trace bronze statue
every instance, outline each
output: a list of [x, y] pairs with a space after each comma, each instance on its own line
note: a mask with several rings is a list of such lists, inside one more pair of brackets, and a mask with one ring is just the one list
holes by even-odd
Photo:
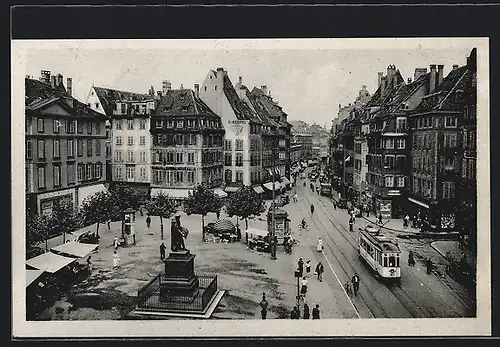
[[173, 252], [180, 251], [185, 251], [187, 250], [185, 246], [184, 239], [187, 238], [188, 231], [187, 229], [182, 227], [181, 225], [180, 216], [175, 216], [175, 220], [172, 220], [171, 225], [171, 249]]

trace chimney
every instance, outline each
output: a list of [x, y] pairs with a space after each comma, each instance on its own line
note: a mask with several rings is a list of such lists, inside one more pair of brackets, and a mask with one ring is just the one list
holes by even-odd
[[267, 87], [268, 86], [265, 85], [261, 86], [261, 89], [264, 95], [268, 95], [268, 92]]
[[415, 68], [413, 81], [417, 81], [421, 76], [427, 73], [427, 68]]
[[53, 90], [56, 86], [56, 76], [50, 76], [50, 80], [51, 88], [53, 88]]
[[162, 96], [162, 91], [157, 91], [157, 97], [159, 100]]
[[443, 73], [444, 65], [438, 65], [438, 69], [437, 82], [437, 86], [441, 85], [441, 84], [443, 80]]
[[453, 70], [457, 69], [459, 65], [457, 64], [453, 64], [452, 69]]
[[216, 78], [221, 78], [221, 80], [223, 80], [224, 74], [224, 69], [222, 67], [218, 67], [220, 68], [217, 68]]
[[165, 95], [166, 95], [169, 90], [171, 90], [171, 85], [170, 81], [166, 80], [165, 79], [162, 83], [162, 93], [160, 94]]
[[47, 70], [41, 70], [41, 74], [40, 81], [44, 82], [48, 84], [52, 83], [51, 82], [51, 71]]
[[63, 85], [63, 75], [59, 74], [57, 74], [56, 84], [58, 87]]
[[71, 97], [72, 95], [72, 78], [67, 78], [67, 92]]
[[198, 97], [199, 99], [199, 84], [194, 84], [195, 95], [197, 99]]
[[434, 64], [432, 65], [430, 65], [430, 75], [429, 92], [430, 94], [433, 93], [436, 87], [436, 82], [437, 76], [436, 65]]
[[382, 80], [383, 76], [383, 72], [378, 72], [378, 76], [377, 85], [379, 88], [381, 85]]
[[380, 85], [381, 92], [381, 96], [382, 98], [386, 96], [387, 79], [387, 76], [383, 76], [381, 80], [381, 87]]
[[410, 78], [407, 79], [407, 84], [411, 84], [412, 83], [412, 79]]
[[239, 76], [239, 84], [241, 88], [242, 85], [242, 76]]

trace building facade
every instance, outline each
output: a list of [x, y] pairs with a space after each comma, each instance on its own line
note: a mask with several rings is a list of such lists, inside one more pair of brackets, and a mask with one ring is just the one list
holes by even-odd
[[202, 184], [212, 188], [221, 197], [227, 196], [220, 187], [223, 182], [223, 142], [224, 130], [220, 117], [213, 112], [199, 97], [199, 85], [195, 83], [194, 90], [188, 89], [167, 90], [160, 100], [156, 110], [151, 117], [152, 121], [150, 131], [152, 135], [152, 145], [151, 150], [152, 166], [151, 197], [156, 196], [160, 191], [176, 199], [186, 199], [197, 184]]
[[[155, 109], [159, 98], [154, 95], [154, 91], [150, 90], [149, 94], [141, 94], [93, 86], [89, 93], [87, 101], [90, 108], [108, 117], [110, 124], [110, 146], [111, 154], [110, 163], [112, 186], [121, 185], [135, 188], [146, 199], [149, 195], [151, 176], [151, 151], [150, 116]], [[168, 89], [169, 85], [165, 85], [163, 89]]]
[[67, 78], [67, 87], [63, 85], [63, 75], [52, 76], [50, 71], [42, 70], [42, 75], [38, 81], [30, 78], [25, 78], [25, 115], [26, 161], [25, 167], [26, 173], [26, 191], [27, 208], [33, 212], [50, 215], [55, 205], [63, 200], [72, 203], [77, 209], [86, 198], [98, 191], [105, 191], [104, 183], [106, 175], [105, 170], [105, 117], [91, 110], [88, 106], [73, 98], [71, 94], [72, 86], [72, 78]]

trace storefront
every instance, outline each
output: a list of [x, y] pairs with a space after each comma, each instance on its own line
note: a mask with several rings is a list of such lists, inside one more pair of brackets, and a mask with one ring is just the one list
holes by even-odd
[[430, 231], [439, 231], [443, 232], [450, 231], [455, 231], [457, 228], [457, 208], [456, 203], [450, 201], [434, 202], [429, 202], [422, 199], [418, 199], [417, 197], [409, 197], [408, 200], [410, 203], [408, 207], [412, 216], [417, 216], [422, 221], [428, 221]]
[[40, 214], [48, 216], [52, 214], [53, 209], [56, 204], [64, 202], [68, 202], [75, 205], [76, 190], [74, 189], [67, 189], [56, 191], [38, 194], [37, 197], [37, 210]]
[[100, 184], [96, 184], [85, 186], [81, 186], [77, 188], [78, 202], [78, 206], [81, 206], [84, 200], [89, 197], [98, 192], [107, 192], [107, 190], [102, 183], [98, 183]]

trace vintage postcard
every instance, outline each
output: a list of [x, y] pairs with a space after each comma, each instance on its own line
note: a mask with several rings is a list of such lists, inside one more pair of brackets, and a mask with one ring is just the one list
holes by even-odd
[[[489, 147], [489, 50], [487, 38], [440, 38], [368, 39], [194, 40], [90, 40], [12, 41], [13, 333], [15, 337], [63, 337], [334, 336], [485, 336], [491, 334]], [[275, 325], [263, 320], [279, 320]]]

